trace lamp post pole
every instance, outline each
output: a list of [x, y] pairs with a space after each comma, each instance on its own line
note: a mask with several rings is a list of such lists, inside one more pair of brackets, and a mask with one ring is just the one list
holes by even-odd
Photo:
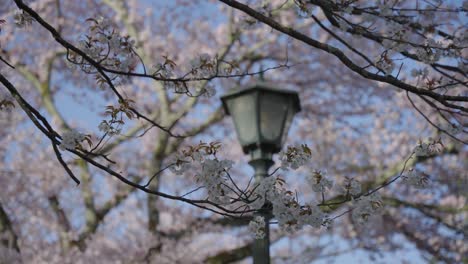
[[[264, 231], [265, 236], [261, 239], [255, 239], [253, 243], [252, 249], [253, 255], [253, 264], [270, 264], [270, 248], [269, 225], [269, 220], [271, 217], [270, 206], [266, 204], [253, 216], [261, 216], [265, 220]], [[274, 163], [269, 155], [266, 155], [257, 149], [257, 151], [251, 151], [252, 159], [249, 163], [254, 169], [255, 173], [254, 176], [257, 183], [261, 181], [264, 178], [269, 176], [268, 170]]]

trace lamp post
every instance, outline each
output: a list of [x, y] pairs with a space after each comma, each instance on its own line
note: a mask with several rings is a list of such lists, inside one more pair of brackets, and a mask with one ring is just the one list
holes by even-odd
[[[280, 151], [287, 135], [293, 118], [296, 113], [300, 111], [300, 101], [297, 92], [280, 89], [274, 87], [270, 84], [263, 82], [255, 84], [228, 94], [221, 97], [224, 108], [227, 114], [232, 116], [236, 130], [238, 138], [245, 154], [250, 154], [252, 160], [248, 163], [255, 169], [255, 179], [258, 183], [262, 178], [269, 176], [268, 171], [273, 164], [272, 155]], [[255, 264], [266, 263], [270, 263], [270, 259], [269, 250], [270, 246], [269, 235], [269, 226], [268, 222], [271, 217], [271, 209], [265, 204], [256, 215], [264, 216], [265, 222], [265, 237], [262, 239], [255, 239], [253, 247], [253, 259]]]

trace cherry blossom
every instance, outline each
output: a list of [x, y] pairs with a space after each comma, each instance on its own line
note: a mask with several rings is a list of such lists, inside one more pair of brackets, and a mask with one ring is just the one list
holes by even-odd
[[365, 224], [371, 217], [378, 214], [382, 212], [383, 208], [383, 203], [380, 196], [375, 193], [370, 195], [361, 197], [355, 201], [352, 211], [352, 220], [361, 225]]
[[429, 183], [429, 177], [428, 175], [421, 172], [419, 172], [415, 169], [413, 168], [403, 177], [403, 181], [409, 185], [414, 187], [418, 189], [423, 189], [428, 187]]
[[249, 230], [254, 234], [256, 239], [263, 239], [265, 236], [265, 220], [263, 216], [255, 216], [249, 223]]
[[[464, 86], [467, 64], [464, 60], [467, 41], [462, 19], [467, 3], [398, 1], [255, 1], [174, 1], [170, 9], [157, 0], [148, 7], [138, 1], [54, 1], [16, 1], [0, 6], [0, 14], [13, 18], [13, 24], [0, 19], [0, 64], [4, 64], [0, 78], [2, 85], [10, 94], [6, 101], [0, 98], [0, 180], [1, 238], [8, 238], [8, 244], [0, 243], [0, 255], [10, 262], [52, 263], [85, 262], [209, 263], [210, 258], [237, 252], [255, 237], [262, 238], [265, 224], [277, 224], [282, 233], [274, 229], [272, 239], [288, 238], [296, 249], [300, 246], [293, 232], [301, 230], [301, 238], [313, 238], [320, 227], [338, 226], [320, 235], [342, 237], [371, 250], [392, 251], [395, 247], [392, 237], [397, 234], [432, 258], [451, 263], [462, 262], [467, 251], [462, 239], [466, 213], [463, 194], [466, 135], [463, 125], [466, 115]], [[224, 117], [216, 94], [228, 92], [230, 88], [255, 81], [258, 68], [273, 66], [264, 72], [267, 78], [300, 92], [302, 111], [292, 126], [288, 140], [294, 143], [279, 154], [280, 168], [264, 179], [256, 179], [246, 173], [246, 162], [232, 162], [242, 160], [241, 148], [231, 146], [234, 131]], [[57, 133], [64, 128], [90, 123], [86, 114], [79, 121], [69, 117], [68, 102], [78, 103], [76, 113], [102, 105], [106, 101], [105, 121], [97, 113], [101, 137], [96, 140], [75, 130]], [[316, 260], [298, 249], [298, 256], [290, 262], [311, 262]], [[81, 180], [79, 188], [70, 186], [63, 169]], [[378, 224], [367, 221], [384, 211], [385, 215]], [[210, 235], [225, 243], [202, 243]], [[251, 219], [249, 226], [238, 227], [238, 220]], [[429, 192], [416, 192], [406, 187], [427, 188]], [[34, 30], [14, 30], [33, 23]], [[195, 143], [221, 138], [223, 143]], [[267, 210], [269, 219], [257, 215]], [[91, 144], [89, 149], [81, 145], [84, 140]], [[323, 168], [330, 172], [316, 171], [310, 168]], [[53, 152], [57, 144], [63, 152]]]
[[345, 182], [344, 188], [344, 192], [347, 193], [348, 193], [353, 196], [359, 195], [361, 192], [361, 183], [355, 179], [353, 178], [347, 178]]
[[312, 175], [308, 178], [309, 183], [311, 186], [314, 192], [318, 192], [321, 193], [325, 192], [327, 189], [331, 189], [333, 185], [333, 181], [329, 179], [327, 179], [326, 172], [324, 171], [314, 171]]
[[77, 131], [78, 130], [70, 130], [63, 133], [61, 143], [59, 147], [63, 150], [70, 149], [75, 149], [86, 137], [86, 135]]
[[281, 167], [282, 169], [286, 169], [290, 168], [294, 170], [295, 170], [307, 163], [310, 159], [311, 158], [311, 154], [310, 149], [306, 146], [308, 145], [301, 145], [299, 146], [288, 146], [285, 151], [279, 153], [279, 155], [281, 162]]
[[222, 204], [229, 202], [229, 199], [227, 195], [230, 191], [226, 183], [224, 172], [229, 170], [235, 162], [229, 160], [205, 159], [201, 164], [202, 169], [200, 173], [196, 174], [196, 178], [198, 182], [203, 184], [207, 190], [208, 194], [208, 199]]
[[14, 14], [14, 22], [18, 28], [23, 28], [31, 25], [33, 21], [33, 19], [29, 14], [22, 11], [17, 10]]

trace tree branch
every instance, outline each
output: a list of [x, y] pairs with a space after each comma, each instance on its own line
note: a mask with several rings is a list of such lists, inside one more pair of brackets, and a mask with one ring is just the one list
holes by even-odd
[[310, 46], [324, 51], [333, 55], [351, 70], [357, 73], [365, 78], [390, 84], [407, 91], [416, 94], [425, 95], [434, 99], [446, 106], [468, 112], [468, 108], [450, 103], [447, 101], [462, 102], [468, 102], [468, 96], [455, 96], [435, 93], [435, 92], [425, 89], [418, 88], [409, 84], [403, 82], [392, 76], [385, 76], [372, 73], [357, 65], [353, 62], [339, 49], [327, 44], [315, 40], [289, 27], [282, 26], [281, 24], [261, 13], [253, 9], [246, 5], [234, 0], [218, 0], [228, 5], [239, 10], [280, 32], [285, 34]]
[[14, 232], [12, 224], [8, 215], [4, 209], [1, 203], [0, 204], [0, 244], [5, 247], [8, 248], [13, 249], [17, 252], [19, 253], [20, 249], [18, 245], [18, 238], [15, 232]]

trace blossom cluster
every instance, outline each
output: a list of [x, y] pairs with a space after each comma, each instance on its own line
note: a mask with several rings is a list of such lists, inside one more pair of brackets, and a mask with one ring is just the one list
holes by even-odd
[[391, 75], [392, 72], [395, 66], [395, 65], [392, 60], [388, 59], [386, 55], [384, 55], [380, 60], [376, 62], [376, 66], [380, 69], [387, 75]]
[[[190, 74], [194, 77], [199, 78], [203, 78], [213, 76], [216, 72], [220, 62], [219, 62], [217, 58], [210, 55], [206, 53], [201, 53], [201, 54], [190, 60]], [[162, 56], [164, 59], [164, 61], [156, 63], [153, 67], [155, 70], [153, 75], [163, 78], [170, 78], [175, 76], [175, 70], [177, 66], [176, 62], [171, 59], [167, 56]], [[223, 68], [227, 69], [226, 67]]]
[[181, 175], [197, 166], [201, 166], [200, 172], [195, 174], [196, 181], [202, 185], [207, 190], [208, 200], [221, 204], [227, 204], [230, 200], [228, 195], [231, 189], [230, 188], [226, 177], [228, 172], [233, 166], [234, 162], [230, 160], [221, 160], [216, 157], [216, 152], [219, 148], [219, 144], [215, 143], [210, 144], [200, 143], [198, 146], [190, 147], [188, 151], [184, 151], [180, 154], [175, 155], [171, 163], [172, 164], [169, 168], [175, 175]]
[[354, 205], [352, 211], [352, 218], [354, 222], [361, 225], [368, 221], [371, 216], [381, 213], [383, 209], [383, 202], [381, 198], [377, 193], [373, 193], [373, 194], [365, 196], [360, 197], [359, 199], [355, 200]]
[[[135, 50], [135, 41], [128, 36], [124, 36], [120, 35], [109, 19], [100, 17], [96, 19], [92, 18], [86, 19], [93, 24], [89, 26], [89, 33], [79, 40], [77, 47], [92, 59], [107, 69], [117, 71], [124, 74], [117, 73], [109, 76], [113, 81], [123, 81], [125, 74], [133, 71], [141, 60]], [[165, 79], [173, 79], [164, 81], [164, 87], [172, 90], [176, 93], [184, 93], [194, 96], [205, 95], [203, 96], [211, 97], [215, 95], [216, 91], [212, 85], [204, 83], [201, 88], [197, 88], [195, 93], [189, 90], [187, 82], [175, 80], [177, 63], [168, 56], [162, 56], [164, 60], [153, 65], [153, 71], [150, 73], [153, 77]], [[200, 79], [213, 77], [220, 72], [224, 74], [230, 74], [235, 70], [239, 69], [238, 63], [234, 61], [223, 61], [206, 53], [202, 53], [190, 61], [189, 71], [181, 75], [185, 77], [201, 78]], [[76, 53], [70, 51], [67, 57], [70, 68], [79, 65], [82, 70], [87, 73], [95, 73], [94, 66]], [[101, 75], [96, 75], [96, 79], [98, 83], [102, 88], [106, 86], [108, 80], [104, 79]]]
[[70, 130], [63, 133], [61, 143], [59, 147], [63, 150], [68, 149], [75, 149], [80, 143], [81, 142], [86, 139], [86, 135], [75, 130]]
[[323, 193], [328, 189], [331, 189], [333, 185], [333, 180], [327, 179], [326, 174], [324, 171], [314, 171], [312, 175], [308, 177], [308, 181], [314, 192]]
[[9, 111], [13, 108], [15, 107], [15, 105], [11, 99], [7, 96], [2, 96], [2, 94], [0, 94], [0, 111], [4, 110]]
[[344, 188], [345, 193], [350, 195], [355, 196], [359, 195], [361, 192], [361, 186], [360, 182], [352, 178], [346, 178]]
[[[190, 64], [188, 72], [182, 75], [187, 76], [191, 75], [194, 78], [209, 78], [217, 75], [219, 70], [224, 74], [231, 74], [233, 70], [238, 68], [237, 63], [233, 62], [220, 61], [217, 57], [213, 57], [206, 53], [202, 53], [190, 61]], [[193, 82], [190, 84], [194, 85], [195, 94], [191, 92], [186, 82], [170, 80], [164, 82], [165, 89], [172, 90], [176, 93], [189, 94], [193, 96], [197, 96], [202, 95], [208, 97], [212, 97], [216, 94], [216, 90], [211, 83], [203, 82]], [[170, 78], [175, 78], [176, 74], [175, 72], [177, 64], [167, 56], [163, 56], [164, 60], [165, 61], [159, 62], [152, 67], [156, 70], [151, 74], [154, 76], [167, 79]]]
[[130, 119], [134, 118], [135, 115], [132, 109], [134, 102], [132, 99], [126, 98], [128, 99], [123, 99], [119, 100], [119, 104], [117, 106], [111, 105], [106, 106], [105, 114], [111, 118], [108, 120], [103, 120], [98, 126], [99, 131], [101, 131], [110, 136], [117, 135], [121, 133], [122, 126], [125, 124], [124, 117]]
[[251, 222], [250, 220], [249, 226], [249, 230], [254, 234], [256, 239], [263, 239], [265, 236], [265, 221], [264, 217], [260, 216], [255, 216]]
[[[86, 20], [92, 23], [89, 29], [89, 33], [82, 39], [78, 43], [78, 48], [91, 58], [100, 63], [100, 65], [113, 70], [124, 72], [131, 72], [135, 67], [137, 62], [134, 50], [135, 42], [128, 36], [123, 36], [119, 35], [117, 30], [113, 27], [111, 21], [100, 16], [97, 20], [92, 18]], [[71, 63], [75, 65], [80, 65], [83, 71], [88, 72], [93, 72], [93, 67], [86, 61], [75, 53], [70, 53], [68, 58]]]
[[[294, 232], [307, 225], [317, 228], [331, 224], [331, 219], [321, 210], [320, 205], [306, 204], [301, 205], [298, 201], [295, 193], [286, 189], [284, 180], [278, 176], [274, 175], [260, 179], [246, 194], [249, 200], [248, 207], [254, 210], [270, 208], [273, 216], [277, 221], [279, 227], [286, 232]], [[206, 188], [209, 200], [222, 204], [227, 204], [232, 200], [227, 195], [232, 192], [226, 176], [228, 171], [232, 168], [233, 162], [229, 160], [219, 160], [216, 156], [216, 152], [219, 147], [217, 143], [210, 145], [201, 142], [199, 146], [192, 147], [176, 156], [170, 169], [177, 174], [181, 174], [190, 169], [197, 163], [201, 165], [201, 171], [195, 175], [196, 180]], [[360, 182], [353, 178], [346, 178], [343, 188], [346, 196], [350, 195], [354, 202], [351, 209], [353, 222], [362, 225], [371, 217], [382, 212], [383, 208], [383, 201], [377, 193], [359, 196], [362, 190]], [[299, 146], [289, 146], [282, 156], [283, 167], [296, 169], [305, 164], [311, 153], [310, 149], [305, 145]], [[332, 188], [334, 182], [329, 179], [325, 172], [316, 170], [308, 179], [310, 185], [313, 191], [323, 194]], [[428, 182], [428, 176], [411, 169], [408, 175], [403, 176], [404, 181], [410, 185], [420, 188], [426, 187]], [[249, 225], [249, 229], [254, 233], [256, 238], [263, 238], [264, 218], [254, 217]], [[420, 148], [436, 151], [440, 141], [433, 140], [428, 143], [421, 143]], [[358, 197], [354, 201], [353, 197]]]
[[[288, 232], [294, 231], [299, 229], [306, 225], [310, 225], [316, 227], [323, 225], [326, 220], [326, 216], [317, 205], [300, 205], [296, 198], [291, 191], [284, 188], [285, 183], [284, 180], [276, 176], [264, 177], [254, 186], [250, 192], [244, 193], [251, 200], [248, 204], [250, 209], [258, 210], [268, 204], [271, 205], [273, 215], [278, 222], [279, 227]], [[171, 162], [170, 170], [174, 173], [180, 175], [195, 168], [195, 166], [201, 166], [201, 170], [195, 174], [196, 181], [206, 188], [209, 200], [221, 204], [225, 204], [229, 203], [231, 199], [228, 195], [232, 192], [227, 176], [228, 171], [232, 168], [233, 162], [229, 160], [221, 160], [216, 157], [216, 152], [220, 146], [217, 143], [211, 144], [200, 143], [199, 145], [192, 147], [176, 155]], [[295, 167], [305, 163], [304, 156], [310, 156], [307, 146], [304, 145], [298, 148], [292, 147], [289, 148], [289, 161]], [[324, 191], [331, 187], [331, 182], [323, 177], [322, 172], [316, 172], [317, 175], [322, 175], [317, 185]], [[250, 224], [251, 228], [257, 230], [255, 233], [257, 237], [261, 237], [261, 222], [259, 218], [254, 218]], [[300, 162], [293, 160], [299, 158]]]
[[[370, 8], [355, 1], [330, 1], [330, 4], [336, 12], [342, 12], [340, 16], [335, 17], [333, 25], [337, 27], [342, 31], [354, 34], [359, 39], [362, 35], [371, 36], [379, 42], [385, 49], [382, 53], [375, 61], [375, 67], [386, 75], [391, 75], [396, 66], [395, 61], [395, 53], [404, 53], [405, 57], [409, 57], [427, 64], [432, 64], [438, 62], [444, 57], [452, 58], [458, 61], [459, 69], [466, 68], [466, 64], [459, 58], [463, 57], [462, 51], [466, 48], [467, 42], [466, 34], [461, 31], [452, 35], [440, 39], [440, 34], [433, 34], [440, 25], [423, 23], [414, 19], [414, 11], [421, 10], [422, 13], [427, 8], [437, 10], [445, 10], [442, 6], [435, 7], [422, 5], [414, 10], [408, 9], [404, 6], [404, 2], [395, 2], [384, 0], [373, 1], [372, 12], [364, 11]], [[296, 0], [294, 2], [298, 10], [299, 15], [305, 18], [309, 18], [317, 7], [317, 5], [305, 0]], [[460, 11], [464, 9], [464, 4], [458, 10]]]
[[282, 179], [275, 176], [269, 176], [271, 177], [266, 177], [262, 179], [261, 180], [257, 185], [254, 190], [254, 194], [252, 195], [254, 199], [249, 205], [251, 209], [259, 209], [263, 207], [269, 197], [273, 196], [274, 195], [270, 195], [271, 191], [275, 189], [275, 186], [278, 182], [278, 184], [282, 184]]
[[249, 205], [252, 209], [259, 209], [264, 206], [266, 202], [270, 203], [272, 207], [272, 211], [273, 215], [278, 222], [279, 227], [288, 232], [291, 232], [299, 229], [306, 225], [310, 225], [314, 227], [320, 227], [325, 221], [326, 216], [320, 209], [318, 206], [308, 205], [300, 205], [293, 193], [284, 188], [284, 182], [281, 178], [274, 176], [263, 178], [255, 189], [254, 196], [255, 200]]
[[279, 153], [281, 164], [281, 168], [286, 170], [286, 169], [290, 168], [294, 170], [295, 170], [307, 163], [311, 158], [311, 151], [309, 147], [305, 144], [298, 146], [288, 146], [286, 150]]
[[413, 151], [416, 156], [419, 157], [423, 157], [435, 154], [441, 151], [444, 147], [440, 139], [436, 140], [429, 138], [427, 142], [419, 142], [419, 144], [415, 147]]
[[230, 170], [234, 162], [230, 160], [219, 160], [216, 158], [213, 159], [205, 159], [202, 163], [202, 169], [200, 173], [196, 174], [196, 178], [197, 182], [202, 183], [207, 190], [208, 194], [208, 199], [217, 203], [221, 204], [225, 204], [229, 202], [229, 198], [227, 195], [230, 190], [226, 182], [227, 181], [223, 174], [224, 172]]
[[273, 214], [277, 220], [279, 227], [288, 232], [296, 231], [302, 228], [306, 225], [309, 225], [317, 228], [324, 224], [325, 219], [325, 215], [318, 206], [311, 205], [307, 205], [301, 206], [295, 199], [295, 198], [291, 192], [286, 192], [272, 200], [273, 210], [272, 209]]
[[104, 120], [99, 124], [98, 128], [100, 132], [101, 131], [111, 136], [120, 134], [121, 130], [122, 129], [118, 127], [111, 124], [112, 123], [105, 120]]
[[23, 28], [31, 25], [34, 20], [29, 14], [21, 10], [16, 10], [13, 17], [15, 25], [20, 28]]
[[191, 72], [194, 76], [204, 77], [209, 76], [215, 74], [216, 68], [218, 63], [216, 58], [212, 58], [209, 54], [205, 53], [202, 53], [197, 57], [191, 60], [190, 63], [192, 69]]
[[418, 189], [423, 189], [428, 187], [429, 183], [429, 177], [427, 174], [420, 172], [416, 171], [414, 168], [410, 170], [408, 174], [403, 176], [403, 181], [409, 185], [414, 187]]
[[195, 163], [201, 164], [205, 162], [205, 159], [211, 157], [209, 156], [216, 157], [217, 152], [221, 146], [219, 142], [213, 142], [209, 144], [201, 142], [197, 145], [193, 146], [189, 146], [188, 149], [184, 150], [180, 153], [176, 153], [176, 155], [172, 158], [171, 165], [169, 168], [174, 174], [179, 175], [183, 174], [195, 166]]
[[153, 67], [155, 70], [152, 75], [158, 77], [165, 78], [169, 78], [173, 77], [174, 73], [173, 71], [177, 65], [176, 63], [167, 56], [164, 55], [162, 56], [164, 60], [165, 61], [156, 63]]

